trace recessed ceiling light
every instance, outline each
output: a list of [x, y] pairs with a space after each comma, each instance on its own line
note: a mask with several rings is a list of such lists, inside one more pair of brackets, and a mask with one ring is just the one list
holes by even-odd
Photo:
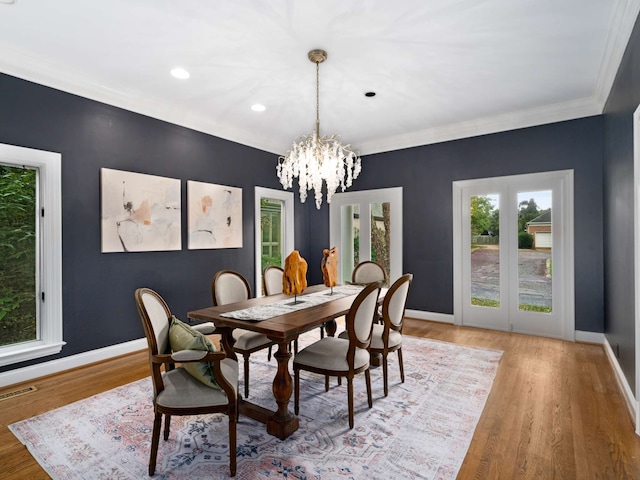
[[175, 77], [175, 78], [184, 79], [188, 79], [190, 76], [189, 72], [182, 68], [175, 68], [171, 70], [171, 75]]
[[255, 104], [251, 106], [251, 109], [256, 112], [262, 112], [266, 110], [266, 108], [264, 105], [260, 104]]

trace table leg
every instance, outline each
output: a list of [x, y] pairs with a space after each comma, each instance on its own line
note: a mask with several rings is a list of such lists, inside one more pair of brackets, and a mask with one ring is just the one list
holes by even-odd
[[221, 343], [227, 357], [237, 361], [237, 356], [234, 351], [233, 348], [235, 341], [232, 334], [234, 329], [224, 327], [217, 329], [217, 333], [221, 333]]
[[324, 323], [325, 329], [325, 330], [328, 336], [335, 336], [336, 330], [337, 332], [337, 323], [335, 319], [332, 319]]
[[281, 439], [285, 439], [299, 428], [299, 418], [289, 411], [288, 405], [293, 392], [293, 382], [288, 367], [289, 361], [291, 354], [289, 347], [289, 341], [278, 344], [278, 350], [274, 356], [276, 358], [278, 366], [272, 389], [278, 408], [277, 410], [267, 422], [267, 432]]

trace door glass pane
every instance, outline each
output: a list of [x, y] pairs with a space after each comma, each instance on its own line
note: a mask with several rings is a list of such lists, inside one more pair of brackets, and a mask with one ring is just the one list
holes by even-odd
[[0, 233], [0, 311], [0, 345], [4, 346], [38, 339], [36, 294], [37, 288], [37, 229], [36, 222], [37, 202], [36, 191], [37, 185], [36, 170], [10, 166], [0, 165]]
[[391, 209], [389, 201], [384, 203], [374, 203], [370, 204], [371, 220], [371, 260], [381, 265], [385, 270], [388, 282], [390, 278], [390, 231], [391, 233], [390, 222]]
[[261, 265], [262, 271], [268, 266], [282, 266], [283, 256], [283, 222], [282, 222], [284, 207], [284, 202], [281, 200], [262, 198], [261, 201], [261, 224], [262, 254]]
[[471, 267], [471, 305], [496, 308], [500, 307], [500, 255], [499, 232], [499, 194], [490, 194], [470, 197], [470, 223], [471, 243], [470, 247]]
[[552, 217], [551, 213], [552, 197], [552, 191], [518, 192], [518, 300], [519, 310], [551, 313], [552, 309]]
[[341, 207], [341, 222], [342, 220], [341, 231], [342, 239], [341, 244], [344, 250], [343, 252], [339, 252], [340, 257], [339, 268], [341, 269], [343, 281], [351, 281], [353, 268], [360, 262], [360, 253], [359, 249], [360, 241], [360, 225], [359, 204], [345, 205]]

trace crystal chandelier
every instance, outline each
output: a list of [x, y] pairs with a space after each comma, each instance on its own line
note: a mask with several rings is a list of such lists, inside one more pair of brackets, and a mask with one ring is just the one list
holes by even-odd
[[327, 191], [326, 195], [328, 204], [339, 186], [342, 191], [351, 186], [353, 179], [357, 178], [361, 170], [361, 160], [357, 152], [352, 149], [350, 145], [343, 145], [335, 136], [320, 136], [319, 107], [319, 64], [326, 60], [328, 54], [323, 50], [313, 50], [308, 53], [308, 59], [316, 64], [316, 127], [314, 132], [295, 140], [285, 156], [280, 156], [276, 168], [278, 177], [283, 187], [287, 189], [292, 187], [294, 177], [298, 177], [300, 200], [303, 204], [307, 197], [307, 192], [313, 188], [316, 206], [319, 210], [322, 203], [322, 186], [325, 181]]

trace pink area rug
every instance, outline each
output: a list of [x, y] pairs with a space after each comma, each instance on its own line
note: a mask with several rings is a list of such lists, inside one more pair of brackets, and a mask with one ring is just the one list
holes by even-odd
[[[303, 371], [301, 379], [300, 429], [284, 441], [267, 434], [264, 425], [241, 415], [238, 424], [238, 465], [236, 478], [240, 480], [269, 479], [317, 480], [324, 479], [455, 479], [464, 458], [493, 383], [502, 352], [404, 336], [405, 384], [400, 383], [397, 355], [391, 354], [389, 364], [389, 397], [383, 397], [382, 368], [372, 370], [373, 408], [368, 410], [364, 374], [354, 380], [355, 404], [355, 428], [348, 429], [346, 381], [339, 386], [334, 378], [329, 392], [324, 392], [324, 379]], [[53, 479], [148, 479], [147, 471], [153, 416], [150, 379], [144, 379], [14, 424], [9, 427]], [[169, 441], [160, 441], [155, 479], [171, 480], [228, 478], [228, 425], [226, 415], [211, 415], [199, 417], [173, 417]], [[275, 410], [271, 387], [276, 361], [267, 362], [265, 351], [251, 355], [251, 379], [250, 400]]]

